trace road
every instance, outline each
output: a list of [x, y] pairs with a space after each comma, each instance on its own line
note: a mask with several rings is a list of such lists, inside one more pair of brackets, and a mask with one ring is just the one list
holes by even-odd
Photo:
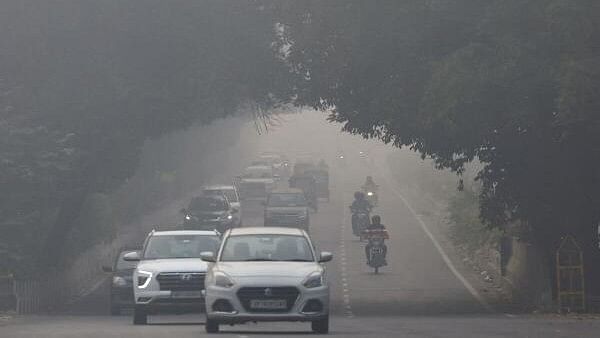
[[[462, 266], [440, 243], [439, 233], [420, 216], [403, 192], [386, 171], [365, 162], [360, 165], [338, 168], [332, 178], [332, 197], [330, 202], [323, 202], [318, 213], [312, 215], [311, 235], [315, 238], [319, 250], [332, 251], [335, 255], [334, 261], [329, 264], [329, 281], [332, 287], [332, 318], [330, 335], [346, 337], [573, 337], [599, 337], [600, 321], [592, 319], [572, 319], [563, 317], [506, 313], [494, 304], [489, 305], [482, 295], [478, 275]], [[202, 324], [204, 315], [159, 316], [151, 317], [149, 326], [132, 326], [130, 316], [112, 317], [106, 315], [106, 289], [101, 288], [67, 313], [53, 316], [36, 316], [17, 318], [13, 323], [0, 327], [0, 338], [65, 337], [199, 337], [206, 336]], [[372, 174], [381, 185], [379, 205], [376, 212], [382, 216], [390, 232], [388, 259], [389, 265], [377, 276], [364, 263], [364, 247], [351, 234], [348, 209], [353, 193], [367, 174]], [[221, 328], [223, 337], [314, 336], [306, 323], [264, 323]], [[245, 225], [262, 225], [261, 210], [256, 206], [244, 206]]]

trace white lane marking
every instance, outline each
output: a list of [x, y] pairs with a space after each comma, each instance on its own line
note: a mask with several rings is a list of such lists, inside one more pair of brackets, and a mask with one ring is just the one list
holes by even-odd
[[447, 266], [455, 276], [464, 286], [475, 299], [489, 312], [494, 312], [492, 308], [470, 283], [456, 268], [437, 240], [433, 235], [425, 223], [408, 201], [393, 185], [388, 178], [382, 175], [383, 179], [386, 180], [391, 191], [401, 199], [403, 203], [415, 218], [418, 222], [421, 228], [429, 238]]
[[[345, 308], [344, 312], [344, 316], [350, 319], [355, 317], [352, 311], [350, 295], [350, 289], [347, 277], [347, 254], [345, 246], [346, 229], [347, 217], [346, 209], [342, 203], [343, 210], [342, 215], [343, 215], [341, 224], [339, 251], [340, 249], [341, 271], [342, 293], [344, 306]], [[344, 201], [343, 197], [341, 200]]]

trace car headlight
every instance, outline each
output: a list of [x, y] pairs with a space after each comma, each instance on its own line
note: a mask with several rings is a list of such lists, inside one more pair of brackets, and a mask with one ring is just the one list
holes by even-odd
[[303, 285], [307, 288], [314, 288], [319, 287], [324, 285], [324, 276], [322, 272], [317, 271], [312, 273], [307, 277], [303, 283]]
[[125, 279], [125, 278], [118, 276], [114, 276], [112, 280], [112, 282], [113, 286], [118, 287], [123, 287], [127, 286], [127, 282]]
[[138, 288], [143, 289], [147, 287], [150, 283], [153, 274], [150, 272], [142, 270], [138, 270], [137, 284]]
[[233, 216], [231, 215], [227, 215], [227, 219], [229, 220], [233, 219]]
[[186, 215], [185, 218], [187, 220], [191, 220], [191, 216], [190, 215]]
[[231, 278], [226, 274], [222, 272], [215, 272], [214, 275], [214, 284], [217, 286], [225, 288], [230, 288], [234, 286], [235, 284]]
[[373, 192], [369, 192], [368, 191], [367, 196], [373, 196]]

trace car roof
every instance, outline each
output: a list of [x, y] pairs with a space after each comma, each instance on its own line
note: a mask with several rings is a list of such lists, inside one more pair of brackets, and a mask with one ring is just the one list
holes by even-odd
[[166, 230], [164, 231], [155, 231], [151, 234], [154, 236], [175, 236], [180, 235], [184, 236], [189, 235], [215, 236], [218, 236], [217, 232], [215, 231], [199, 230]]
[[270, 170], [272, 169], [271, 166], [265, 165], [251, 165], [246, 168], [246, 170], [251, 169], [265, 169]]
[[231, 229], [229, 234], [230, 236], [245, 235], [289, 235], [304, 236], [305, 232], [301, 229], [288, 227], [244, 227], [242, 228], [235, 228]]
[[235, 187], [232, 185], [211, 185], [209, 186], [205, 186], [204, 185], [203, 190], [235, 190]]

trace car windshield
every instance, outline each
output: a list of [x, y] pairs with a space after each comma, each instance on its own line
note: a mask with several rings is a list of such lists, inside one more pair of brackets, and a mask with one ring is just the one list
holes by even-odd
[[200, 253], [210, 251], [216, 253], [219, 244], [219, 240], [217, 236], [199, 235], [161, 235], [159, 236], [152, 236], [147, 243], [144, 253], [144, 259], [158, 259], [181, 258], [200, 258]]
[[124, 255], [130, 252], [131, 251], [124, 251], [120, 253], [116, 263], [116, 269], [117, 271], [122, 270], [134, 269], [136, 267], [137, 263], [138, 262], [132, 261], [126, 261], [123, 259]]
[[221, 256], [221, 261], [286, 261], [307, 262], [314, 261], [313, 253], [306, 238], [302, 236], [292, 235], [261, 234], [259, 235], [246, 235], [230, 236], [225, 243]]
[[299, 193], [276, 193], [270, 195], [267, 205], [271, 207], [305, 207], [307, 204], [306, 200], [303, 194]]
[[238, 198], [235, 190], [234, 189], [230, 189], [225, 188], [225, 189], [204, 190], [204, 194], [209, 195], [214, 195], [218, 196], [223, 195], [227, 198], [230, 203], [232, 202], [234, 203], [238, 202]]
[[189, 209], [191, 212], [210, 211], [223, 211], [228, 209], [226, 202], [223, 198], [207, 197], [196, 197], [190, 202]]

